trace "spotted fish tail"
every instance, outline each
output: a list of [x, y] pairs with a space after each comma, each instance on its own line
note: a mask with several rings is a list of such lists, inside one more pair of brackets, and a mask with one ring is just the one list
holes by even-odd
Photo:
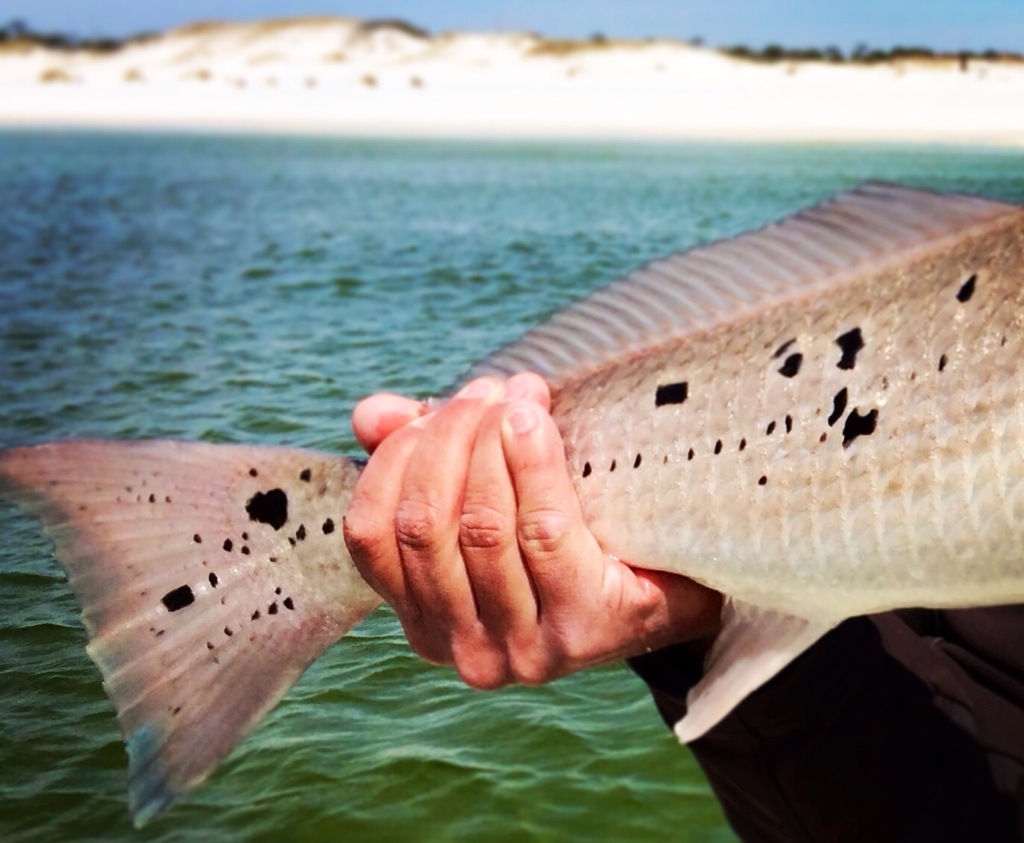
[[140, 826], [206, 778], [285, 693], [315, 658], [381, 603], [378, 597], [359, 577], [345, 549], [340, 525], [360, 468], [351, 460], [297, 450], [157, 441], [129, 443], [70, 441], [0, 451], [0, 494], [40, 518], [80, 604], [89, 639], [88, 652], [98, 666], [122, 727], [129, 754], [129, 804], [136, 823]]

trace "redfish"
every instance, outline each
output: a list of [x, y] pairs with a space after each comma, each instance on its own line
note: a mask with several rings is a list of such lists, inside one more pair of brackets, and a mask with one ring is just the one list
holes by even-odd
[[[725, 594], [724, 626], [676, 731], [684, 742], [702, 735], [742, 700], [844, 618], [900, 607], [964, 607], [1024, 602], [1024, 208], [996, 201], [871, 183], [757, 231], [653, 262], [564, 310], [470, 370], [469, 376], [538, 371], [553, 387], [552, 414], [564, 438], [567, 459], [588, 524], [607, 552], [639, 566], [684, 574]], [[0, 452], [0, 492], [40, 517], [81, 605], [90, 655], [99, 667], [126, 739], [130, 760], [130, 808], [142, 824], [206, 777], [322, 652], [378, 606], [381, 599], [361, 580], [346, 551], [341, 527], [360, 461], [298, 450], [161, 441], [125, 442], [67, 441]]]

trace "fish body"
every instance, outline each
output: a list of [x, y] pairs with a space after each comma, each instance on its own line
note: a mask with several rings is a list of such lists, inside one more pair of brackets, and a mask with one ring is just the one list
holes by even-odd
[[[606, 551], [636, 565], [684, 574], [727, 594], [722, 629], [676, 733], [685, 741], [697, 737], [834, 625], [847, 617], [904, 606], [984, 606], [1024, 601], [1024, 224], [1024, 207], [871, 183], [757, 232], [653, 262], [559, 314], [470, 370], [469, 376], [536, 370], [552, 384], [552, 410], [588, 524]], [[69, 441], [0, 453], [0, 491], [40, 516], [82, 606], [91, 655], [100, 668], [130, 749], [130, 807], [141, 824], [203, 779], [291, 685], [310, 662], [380, 603], [349, 560], [339, 528], [360, 469], [354, 460], [296, 450], [156, 441], [131, 443]]]
[[[687, 575], [743, 601], [801, 616], [848, 617], [906, 605], [948, 606], [981, 605], [1024, 598], [1024, 209], [966, 202], [961, 213], [925, 229], [909, 222], [919, 196], [877, 186], [738, 240], [722, 259], [718, 244], [652, 265], [599, 294], [642, 339], [623, 337], [620, 346], [642, 345], [631, 354], [593, 352], [557, 318], [536, 333], [561, 339], [574, 358], [567, 370], [541, 371], [557, 384], [552, 412], [562, 432], [588, 522], [603, 544], [621, 558]], [[703, 324], [670, 334], [673, 303], [659, 282], [666, 277], [720, 292]], [[908, 220], [902, 228], [891, 217], [877, 233], [856, 224], [884, 216], [872, 209], [894, 204]], [[822, 250], [815, 263], [799, 264], [787, 243], [802, 236]], [[770, 245], [777, 251], [758, 260], [749, 256]], [[628, 300], [645, 283], [643, 304]], [[646, 346], [650, 334], [660, 337], [656, 350]]]

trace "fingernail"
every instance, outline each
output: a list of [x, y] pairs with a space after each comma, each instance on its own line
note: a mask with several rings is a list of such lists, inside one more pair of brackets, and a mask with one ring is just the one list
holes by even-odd
[[456, 397], [467, 399], [480, 399], [490, 397], [495, 390], [495, 385], [492, 381], [482, 378], [470, 382], [457, 393]]
[[535, 428], [538, 422], [538, 414], [536, 408], [528, 404], [522, 404], [514, 407], [506, 416], [506, 421], [513, 432], [517, 434], [525, 434]]

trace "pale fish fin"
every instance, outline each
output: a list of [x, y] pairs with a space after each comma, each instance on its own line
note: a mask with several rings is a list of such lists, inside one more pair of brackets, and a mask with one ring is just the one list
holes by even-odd
[[461, 382], [480, 375], [506, 376], [521, 371], [536, 371], [556, 388], [568, 379], [622, 357], [734, 319], [741, 313], [760, 309], [813, 288], [842, 284], [950, 237], [967, 236], [985, 226], [1024, 216], [1023, 207], [964, 195], [943, 194], [875, 182], [870, 182], [759, 230], [655, 260], [566, 308], [474, 366]]
[[723, 626], [706, 659], [704, 676], [687, 695], [687, 715], [675, 725], [675, 733], [682, 742], [690, 742], [700, 737], [724, 718], [747, 696], [772, 678], [837, 624], [839, 620], [810, 620], [780, 613], [727, 598], [723, 611]]
[[350, 460], [298, 450], [159, 441], [135, 442], [71, 441], [0, 451], [0, 493], [40, 517], [78, 599], [89, 638], [88, 652], [101, 670], [129, 749], [129, 806], [139, 826], [203, 780], [272, 707], [319, 654], [381, 603], [352, 566], [342, 536], [342, 520], [360, 469]]

